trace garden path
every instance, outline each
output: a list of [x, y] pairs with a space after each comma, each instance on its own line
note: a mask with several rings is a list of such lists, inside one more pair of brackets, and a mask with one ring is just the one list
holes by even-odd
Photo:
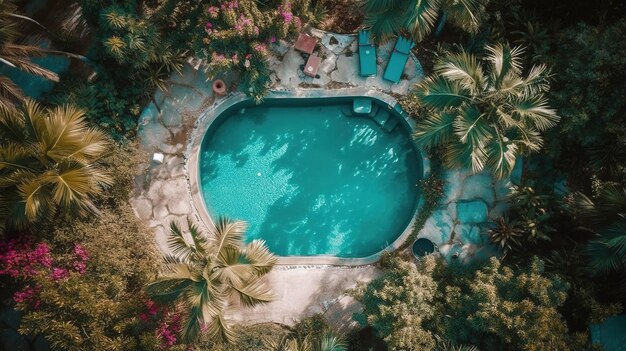
[[[143, 174], [136, 179], [136, 191], [131, 200], [137, 215], [154, 230], [156, 244], [163, 252], [167, 252], [166, 234], [171, 221], [184, 222], [185, 217], [198, 218], [191, 200], [186, 152], [199, 116], [216, 107], [223, 98], [215, 97], [211, 90], [211, 82], [206, 80], [201, 70], [194, 69], [198, 61], [190, 60], [191, 64], [185, 66], [182, 73], [171, 76], [166, 92], [157, 91], [152, 102], [142, 111], [138, 133], [142, 149], [146, 154]], [[232, 313], [231, 318], [245, 323], [276, 322], [290, 325], [299, 319], [321, 311], [335, 327], [347, 327], [351, 322], [351, 315], [359, 306], [343, 292], [360, 281], [370, 281], [381, 273], [375, 266], [322, 266], [282, 265], [275, 268], [268, 277], [277, 299], [268, 305]], [[422, 67], [413, 55], [407, 63], [402, 80], [398, 85], [382, 80], [383, 70], [393, 47], [393, 41], [378, 48], [378, 76], [363, 78], [358, 75], [358, 50], [356, 36], [340, 35], [313, 30], [311, 34], [321, 39], [318, 55], [323, 58], [318, 79], [305, 77], [299, 69], [305, 60], [285, 42], [273, 45], [270, 62], [272, 89], [296, 92], [311, 89], [340, 89], [348, 87], [363, 87], [395, 96], [406, 94], [410, 87], [423, 78]], [[497, 215], [504, 207], [503, 197], [506, 193], [506, 183], [495, 182], [486, 174], [472, 175], [463, 171], [447, 171], [445, 177], [445, 195], [440, 207], [426, 223], [419, 235], [428, 237], [439, 245], [444, 256], [450, 257], [457, 251], [463, 260], [492, 255], [494, 251], [489, 247], [484, 231], [480, 231], [478, 222], [487, 220], [487, 214], [467, 218], [466, 210], [487, 208], [489, 218]], [[220, 77], [232, 91], [237, 79], [235, 74], [228, 73]], [[149, 162], [154, 152], [165, 154], [162, 163]]]

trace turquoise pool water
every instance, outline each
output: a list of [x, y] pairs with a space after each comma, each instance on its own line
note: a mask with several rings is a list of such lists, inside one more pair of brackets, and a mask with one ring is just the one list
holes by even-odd
[[[319, 99], [299, 99], [288, 102], [267, 102], [261, 105], [237, 105], [224, 112], [210, 126], [201, 145], [199, 157], [199, 173], [202, 195], [209, 212], [213, 217], [224, 216], [247, 221], [249, 225], [245, 240], [264, 239], [272, 252], [282, 256], [331, 255], [341, 257], [365, 257], [378, 252], [392, 243], [405, 229], [414, 215], [420, 194], [417, 184], [422, 175], [421, 158], [410, 139], [405, 121], [393, 112], [390, 118], [398, 119], [386, 127], [399, 123], [390, 133], [369, 117], [345, 116], [351, 113], [352, 99], [329, 103]], [[381, 105], [379, 113], [387, 109]]]

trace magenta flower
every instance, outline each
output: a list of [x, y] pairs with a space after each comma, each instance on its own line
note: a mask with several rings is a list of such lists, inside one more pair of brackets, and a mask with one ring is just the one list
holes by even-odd
[[68, 270], [63, 268], [59, 268], [55, 267], [56, 268], [53, 268], [51, 276], [53, 280], [57, 281], [65, 278], [68, 277]]
[[270, 43], [275, 43], [277, 40], [275, 36], [272, 36], [270, 39]]

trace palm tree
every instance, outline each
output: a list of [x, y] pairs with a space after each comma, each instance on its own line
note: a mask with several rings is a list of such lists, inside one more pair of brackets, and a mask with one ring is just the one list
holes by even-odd
[[165, 257], [164, 266], [159, 278], [147, 287], [148, 293], [158, 302], [171, 304], [176, 303], [186, 312], [181, 332], [183, 341], [189, 343], [195, 339], [201, 328], [205, 328], [212, 338], [231, 343], [236, 338], [223, 314], [234, 299], [244, 307], [250, 307], [271, 301], [273, 295], [261, 278], [269, 272], [277, 261], [277, 257], [270, 253], [263, 240], [255, 240], [244, 246], [243, 235], [246, 229], [245, 221], [232, 221], [222, 218], [217, 221], [214, 228], [206, 235], [188, 219], [188, 240], [175, 222], [171, 223], [168, 244], [172, 254]]
[[265, 345], [268, 351], [346, 351], [347, 347], [344, 339], [327, 330], [320, 337], [316, 339], [312, 335], [308, 335], [303, 338], [299, 338], [294, 335], [288, 335], [284, 336], [277, 341], [271, 340], [266, 340]]
[[0, 106], [0, 209], [0, 226], [3, 227], [8, 222], [9, 226], [19, 229], [35, 222], [45, 215], [50, 215], [57, 209], [82, 213], [96, 210], [91, 200], [102, 191], [104, 187], [111, 184], [111, 179], [99, 166], [99, 160], [108, 150], [110, 145], [107, 137], [101, 132], [88, 126], [85, 120], [85, 112], [72, 106], [65, 106], [48, 109], [41, 108], [36, 102], [27, 99], [24, 105], [17, 109]]
[[612, 272], [626, 272], [626, 186], [608, 184], [602, 188], [599, 195], [595, 201], [581, 193], [574, 193], [573, 206], [581, 221], [585, 224], [597, 235], [596, 239], [590, 241], [587, 245], [586, 252], [589, 258], [591, 271], [596, 274], [602, 274]]
[[447, 20], [457, 27], [471, 33], [477, 32], [485, 10], [485, 0], [364, 0], [362, 5], [365, 15], [364, 25], [370, 28], [373, 34], [380, 42], [384, 42], [399, 32], [408, 32], [414, 41], [420, 42], [431, 33], [436, 24], [438, 18], [442, 19], [441, 23]]
[[[13, 0], [0, 0], [0, 63], [46, 79], [58, 82], [59, 78], [57, 74], [36, 64], [31, 61], [31, 57], [40, 57], [45, 55], [46, 51], [37, 46], [16, 44], [21, 34], [16, 20], [25, 20], [32, 21], [32, 19], [17, 14], [17, 8]], [[0, 75], [0, 106], [13, 106], [16, 102], [20, 102], [24, 100], [24, 96], [20, 88], [7, 77]]]
[[475, 173], [489, 167], [497, 178], [504, 178], [511, 173], [517, 156], [537, 152], [544, 143], [539, 133], [556, 125], [559, 119], [555, 110], [549, 108], [545, 94], [549, 89], [545, 65], [533, 66], [525, 76], [522, 72], [521, 61], [522, 48], [518, 47], [511, 48], [507, 45], [498, 44], [487, 48], [486, 66], [476, 56], [464, 52], [448, 55], [435, 65], [434, 74], [418, 84], [415, 96], [425, 115], [416, 124], [415, 138], [420, 146], [429, 149], [441, 146], [445, 148], [445, 161], [449, 167], [470, 167]]

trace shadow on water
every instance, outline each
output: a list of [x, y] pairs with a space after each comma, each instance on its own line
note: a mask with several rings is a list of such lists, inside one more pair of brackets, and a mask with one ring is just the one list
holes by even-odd
[[228, 157], [238, 167], [252, 166], [249, 162], [261, 164], [268, 161], [274, 179], [288, 179], [289, 190], [267, 206], [263, 222], [251, 224], [247, 239], [264, 238], [271, 250], [280, 255], [306, 255], [329, 254], [344, 257], [363, 257], [378, 252], [395, 240], [409, 222], [418, 197], [416, 182], [419, 178], [419, 158], [410, 142], [406, 131], [399, 127], [390, 133], [384, 131], [370, 118], [344, 117], [338, 105], [291, 107], [254, 107], [224, 120], [222, 127], [204, 140], [203, 145], [201, 173], [203, 185], [228, 174], [220, 174], [220, 158]]

